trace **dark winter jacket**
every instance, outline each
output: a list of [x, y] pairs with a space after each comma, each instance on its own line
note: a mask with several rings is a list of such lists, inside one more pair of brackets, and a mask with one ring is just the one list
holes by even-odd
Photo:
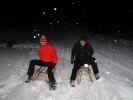
[[92, 60], [92, 58], [94, 51], [92, 47], [86, 39], [86, 45], [83, 47], [80, 46], [80, 41], [76, 42], [73, 47], [71, 53], [71, 63], [73, 63], [75, 61], [79, 61], [88, 62], [91, 58]]

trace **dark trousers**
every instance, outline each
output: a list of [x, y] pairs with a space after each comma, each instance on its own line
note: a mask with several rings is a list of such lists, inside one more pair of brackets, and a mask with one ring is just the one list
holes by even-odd
[[55, 83], [56, 82], [54, 76], [53, 69], [54, 69], [56, 64], [50, 62], [46, 62], [39, 60], [31, 60], [29, 66], [27, 74], [28, 74], [29, 79], [31, 79], [31, 78], [33, 75], [35, 67], [35, 65], [38, 65], [42, 67], [48, 67], [47, 71], [48, 73], [49, 82]]
[[81, 68], [79, 67], [83, 66], [84, 64], [88, 64], [92, 66], [92, 68], [94, 75], [98, 74], [99, 72], [99, 70], [96, 62], [94, 61], [96, 60], [91, 59], [90, 60], [86, 62], [84, 61], [80, 61], [78, 60], [74, 62], [74, 66], [72, 70], [71, 79], [69, 80], [74, 81], [76, 78], [77, 71]]

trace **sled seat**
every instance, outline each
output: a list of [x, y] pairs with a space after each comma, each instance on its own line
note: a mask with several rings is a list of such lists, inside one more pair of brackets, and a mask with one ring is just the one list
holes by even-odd
[[43, 75], [45, 79], [49, 80], [48, 79], [47, 67], [37, 66], [36, 65], [34, 72], [33, 77], [32, 75], [32, 80], [36, 80], [40, 75]]

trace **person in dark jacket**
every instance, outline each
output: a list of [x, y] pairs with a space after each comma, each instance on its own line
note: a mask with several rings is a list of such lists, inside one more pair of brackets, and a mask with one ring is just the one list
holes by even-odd
[[72, 72], [70, 82], [71, 83], [73, 84], [75, 80], [77, 71], [81, 68], [80, 67], [84, 65], [85, 64], [90, 64], [92, 65], [92, 69], [94, 73], [96, 79], [99, 79], [100, 78], [99, 74], [99, 70], [97, 64], [95, 60], [97, 60], [93, 57], [94, 51], [91, 45], [90, 45], [86, 36], [82, 36], [79, 41], [76, 42], [72, 48], [71, 55], [71, 64], [74, 64], [74, 66], [72, 70]]
[[47, 39], [45, 35], [42, 35], [40, 38], [40, 46], [37, 51], [38, 53], [38, 55], [40, 59], [36, 60], [31, 60], [29, 66], [27, 74], [28, 74], [28, 78], [25, 82], [27, 83], [30, 82], [31, 78], [33, 75], [35, 67], [35, 65], [38, 65], [44, 67], [48, 67], [47, 71], [48, 73], [49, 83], [51, 84], [55, 84], [56, 82], [56, 81], [54, 77], [53, 69], [55, 68], [58, 58], [57, 57], [57, 53], [53, 45], [50, 44]]

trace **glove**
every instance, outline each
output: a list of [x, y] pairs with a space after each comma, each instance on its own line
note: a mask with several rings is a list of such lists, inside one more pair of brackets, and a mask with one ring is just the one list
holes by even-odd
[[92, 58], [94, 62], [95, 60], [97, 59], [93, 57]]
[[94, 58], [92, 58], [95, 63], [97, 62], [96, 59], [97, 58], [92, 57]]

